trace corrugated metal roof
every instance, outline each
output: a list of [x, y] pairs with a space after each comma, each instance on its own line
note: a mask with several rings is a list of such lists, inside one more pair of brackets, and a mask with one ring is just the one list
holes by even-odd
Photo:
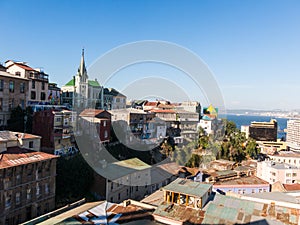
[[262, 221], [269, 224], [298, 224], [297, 210], [290, 208], [277, 206], [274, 204], [267, 204], [244, 200], [237, 198], [220, 195], [217, 194], [212, 202], [207, 205], [204, 210], [206, 211], [204, 217], [203, 224], [231, 224], [238, 223], [242, 224], [251, 223], [255, 222]]
[[193, 196], [202, 197], [205, 193], [209, 192], [208, 191], [212, 186], [213, 185], [204, 183], [196, 182], [195, 182], [191, 180], [179, 178], [177, 178], [177, 179], [162, 189], [178, 193], [182, 193], [187, 194]]

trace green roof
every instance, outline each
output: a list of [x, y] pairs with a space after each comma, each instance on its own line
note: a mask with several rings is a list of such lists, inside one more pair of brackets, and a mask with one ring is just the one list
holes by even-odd
[[69, 81], [65, 86], [74, 86], [74, 79], [73, 79]]
[[88, 84], [91, 86], [98, 87], [100, 87], [100, 83], [99, 85], [98, 81], [94, 80], [88, 80]]
[[[98, 81], [92, 80], [88, 80], [88, 84], [91, 86], [96, 87], [100, 87], [100, 83], [99, 85]], [[65, 86], [74, 86], [74, 79], [73, 79], [69, 81]]]

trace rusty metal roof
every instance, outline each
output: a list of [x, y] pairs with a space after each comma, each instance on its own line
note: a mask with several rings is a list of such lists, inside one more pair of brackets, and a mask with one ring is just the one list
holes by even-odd
[[256, 222], [265, 222], [262, 224], [298, 224], [298, 214], [297, 210], [291, 208], [278, 206], [274, 204], [268, 204], [245, 200], [237, 198], [220, 195], [217, 194], [214, 200], [207, 205], [204, 210], [206, 211], [204, 217], [203, 224], [246, 224]]
[[24, 164], [27, 164], [39, 161], [47, 160], [48, 159], [57, 158], [58, 156], [53, 155], [42, 152], [33, 151], [24, 149], [17, 147], [11, 147], [6, 150], [0, 154], [0, 169], [17, 166]]

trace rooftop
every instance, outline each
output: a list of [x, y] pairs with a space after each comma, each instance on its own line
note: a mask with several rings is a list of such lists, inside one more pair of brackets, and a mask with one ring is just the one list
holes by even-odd
[[19, 137], [20, 138], [23, 140], [28, 139], [40, 139], [41, 137], [42, 136], [32, 135], [34, 134], [23, 133], [10, 131], [4, 130], [6, 131], [0, 131], [0, 142], [15, 141], [17, 141]]
[[212, 186], [211, 184], [196, 182], [187, 179], [177, 178], [176, 180], [164, 187], [162, 188], [165, 190], [174, 192], [178, 193], [182, 193], [187, 194], [191, 196], [201, 197], [207, 193]]
[[40, 161], [46, 160], [54, 158], [58, 158], [58, 156], [53, 155], [42, 152], [38, 152], [24, 149], [17, 147], [11, 147], [6, 149], [8, 150], [1, 153], [0, 154], [0, 169], [12, 167], [35, 162]]
[[129, 159], [107, 164], [107, 166], [103, 168], [95, 168], [95, 171], [102, 175], [102, 176], [106, 177], [111, 180], [115, 180], [119, 178], [121, 178], [127, 175], [133, 174], [133, 173], [151, 168], [152, 167], [137, 158], [131, 158], [133, 159]]
[[169, 222], [174, 221], [174, 223], [168, 223], [171, 224], [179, 224], [178, 221], [183, 222], [183, 224], [201, 224], [203, 220], [204, 216], [204, 211], [200, 210], [197, 210], [190, 207], [186, 207], [182, 205], [173, 204], [169, 204], [164, 202], [160, 204], [154, 212], [153, 215], [156, 220], [168, 221]]
[[204, 210], [206, 211], [203, 221], [203, 224], [268, 224], [298, 224], [298, 218], [297, 211], [291, 208], [285, 207], [281, 207], [274, 204], [266, 204], [232, 197], [216, 194], [214, 201], [208, 203]]
[[143, 220], [152, 220], [151, 212], [147, 210], [141, 208], [133, 204], [131, 204], [125, 207], [114, 203], [111, 203], [104, 201], [100, 202], [86, 203], [59, 215], [37, 224], [43, 225], [62, 224], [73, 224], [71, 225], [80, 224], [121, 224], [119, 223], [126, 224], [130, 221]]
[[297, 167], [297, 166], [285, 163], [280, 163], [272, 161], [264, 161], [259, 163], [263, 163], [267, 164], [268, 167], [272, 167], [272, 168], [280, 170], [287, 169], [300, 169], [300, 168]]
[[[85, 109], [85, 110], [81, 112], [79, 116], [86, 117], [93, 117], [102, 113], [105, 112], [105, 110], [97, 109]], [[108, 114], [109, 112], [106, 111]]]
[[269, 183], [255, 176], [252, 176], [248, 177], [241, 177], [229, 180], [221, 181], [217, 181], [215, 184], [214, 182], [214, 186], [217, 185], [223, 186], [230, 185], [268, 185]]

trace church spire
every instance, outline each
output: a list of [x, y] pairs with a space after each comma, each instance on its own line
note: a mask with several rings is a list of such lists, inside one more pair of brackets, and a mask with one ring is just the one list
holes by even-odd
[[84, 54], [84, 47], [82, 50], [82, 54], [79, 68], [78, 69], [78, 74], [81, 78], [82, 81], [85, 82], [87, 81], [88, 77], [85, 65]]

